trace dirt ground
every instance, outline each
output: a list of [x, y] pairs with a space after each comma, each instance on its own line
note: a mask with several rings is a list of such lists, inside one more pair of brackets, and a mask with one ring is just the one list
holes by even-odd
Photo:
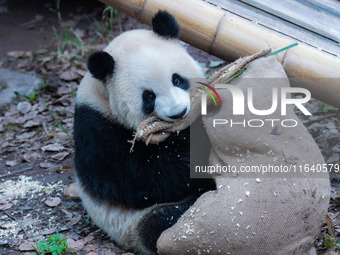
[[[83, 209], [80, 202], [73, 194], [69, 186], [74, 183], [73, 142], [72, 136], [75, 95], [79, 82], [86, 71], [86, 59], [91, 52], [102, 49], [110, 40], [123, 31], [148, 27], [125, 15], [112, 12], [108, 9], [104, 12], [105, 6], [97, 1], [62, 1], [59, 9], [56, 1], [38, 0], [34, 1], [14, 0], [0, 0], [0, 68], [9, 68], [24, 73], [33, 73], [43, 81], [38, 91], [27, 95], [24, 91], [17, 93], [12, 103], [4, 106], [1, 101], [0, 127], [0, 254], [36, 254], [31, 245], [52, 235], [59, 233], [68, 240], [69, 249], [79, 254], [133, 254], [119, 248], [100, 230], [91, 223], [91, 219]], [[340, 111], [313, 99], [308, 106], [313, 115], [309, 117], [300, 116], [303, 122], [317, 142], [327, 163], [340, 164]], [[332, 186], [331, 203], [329, 209], [330, 222], [334, 225], [336, 237], [340, 237], [340, 182], [334, 175], [331, 181]], [[188, 45], [189, 53], [205, 67], [208, 74], [220, 68], [224, 63], [218, 59]], [[325, 221], [322, 232], [316, 242], [318, 253], [321, 254], [331, 250], [323, 245], [328, 229]]]

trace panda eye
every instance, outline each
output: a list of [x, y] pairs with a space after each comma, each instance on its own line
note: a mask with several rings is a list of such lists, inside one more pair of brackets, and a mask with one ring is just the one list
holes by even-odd
[[155, 100], [156, 96], [153, 91], [145, 90], [147, 91], [144, 91], [143, 95], [143, 99], [146, 101], [151, 102]]
[[175, 78], [173, 81], [173, 85], [175, 86], [179, 86], [181, 82], [180, 81], [178, 78]]
[[176, 73], [175, 72], [172, 76], [172, 81], [173, 85], [182, 89], [185, 90], [189, 89], [189, 81], [185, 78]]

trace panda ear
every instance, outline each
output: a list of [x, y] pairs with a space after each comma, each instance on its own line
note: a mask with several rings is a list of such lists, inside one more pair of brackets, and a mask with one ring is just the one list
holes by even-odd
[[112, 75], [114, 70], [115, 62], [111, 55], [106, 52], [102, 51], [98, 51], [90, 55], [87, 65], [89, 71], [92, 75], [95, 78], [99, 80], [104, 81], [106, 80], [107, 76]]
[[158, 11], [156, 15], [153, 17], [152, 21], [153, 31], [157, 34], [163, 37], [168, 38], [178, 38], [179, 34], [179, 26], [175, 18], [169, 13], [165, 11]]

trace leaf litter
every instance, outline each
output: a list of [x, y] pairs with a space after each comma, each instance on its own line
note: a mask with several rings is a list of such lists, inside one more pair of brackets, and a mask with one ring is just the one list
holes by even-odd
[[[123, 250], [119, 249], [103, 232], [93, 225], [90, 218], [81, 206], [72, 170], [74, 166], [73, 161], [74, 147], [72, 138], [75, 95], [80, 80], [86, 73], [86, 58], [93, 51], [102, 50], [115, 35], [119, 34], [118, 30], [107, 34], [98, 34], [100, 30], [105, 31], [103, 22], [91, 22], [85, 30], [77, 26], [79, 21], [93, 19], [103, 10], [99, 9], [87, 15], [75, 14], [66, 23], [64, 28], [74, 32], [75, 36], [81, 44], [71, 47], [65, 44], [67, 38], [57, 39], [52, 44], [53, 51], [49, 48], [29, 51], [13, 50], [7, 53], [7, 59], [0, 62], [0, 68], [10, 68], [26, 73], [35, 73], [41, 77], [44, 82], [41, 88], [35, 93], [26, 95], [24, 91], [17, 91], [14, 101], [3, 109], [0, 115], [0, 168], [0, 253], [24, 251], [33, 251], [32, 244], [49, 236], [58, 233], [67, 238], [70, 249], [77, 251], [81, 250], [89, 254], [128, 254]], [[309, 103], [313, 117], [299, 116], [315, 139], [328, 163], [339, 163], [340, 143], [339, 125], [340, 119], [339, 110], [314, 100]], [[327, 220], [323, 224], [323, 230], [316, 243], [319, 252], [327, 250], [322, 244], [325, 233], [332, 232], [338, 239], [340, 235], [340, 217], [338, 213], [340, 206], [340, 194], [339, 181], [332, 179], [331, 203]], [[223, 62], [191, 47], [187, 50], [205, 67], [207, 75], [220, 67]], [[134, 28], [145, 28], [145, 26], [121, 13], [123, 30]], [[33, 19], [29, 18], [24, 25], [29, 29], [39, 26], [39, 22], [52, 18], [37, 16]], [[245, 195], [251, 199], [249, 191]], [[62, 28], [57, 28], [56, 33], [60, 32]], [[260, 179], [254, 180], [260, 184]], [[65, 46], [63, 51], [60, 46]]]

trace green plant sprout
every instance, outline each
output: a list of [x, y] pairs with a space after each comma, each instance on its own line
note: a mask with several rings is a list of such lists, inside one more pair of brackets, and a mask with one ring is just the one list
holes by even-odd
[[33, 101], [35, 100], [38, 93], [38, 92], [35, 91], [28, 95], [25, 94], [25, 92], [19, 91], [14, 91], [15, 96], [20, 100], [20, 98], [25, 99], [23, 100]]
[[340, 248], [340, 243], [337, 242], [336, 238], [329, 235], [325, 235], [325, 241], [323, 243], [325, 247]]
[[81, 54], [83, 57], [84, 53], [84, 45], [85, 47], [83, 40], [75, 33], [73, 28], [70, 28], [65, 25], [61, 23], [60, 24], [60, 30], [57, 31], [54, 26], [53, 29], [53, 37], [57, 44], [57, 59], [59, 62], [65, 50], [75, 48], [81, 51]]
[[18, 100], [27, 100], [32, 102], [38, 97], [40, 97], [40, 95], [39, 93], [47, 88], [50, 84], [49, 80], [45, 80], [41, 86], [41, 87], [36, 90], [30, 94], [28, 95], [26, 95], [26, 93], [22, 91], [14, 91], [14, 93]]
[[48, 108], [47, 109], [53, 118], [56, 122], [57, 124], [69, 138], [70, 137], [72, 136], [70, 135], [62, 124], [53, 112], [53, 111]]
[[106, 5], [104, 10], [103, 11], [102, 15], [102, 19], [104, 23], [107, 30], [108, 31], [112, 31], [113, 29], [114, 24], [118, 24], [119, 28], [120, 28], [120, 32], [122, 32], [120, 17], [118, 10], [113, 8], [113, 7]]
[[48, 236], [47, 239], [36, 242], [37, 247], [36, 248], [33, 244], [32, 246], [37, 254], [42, 255], [46, 254], [59, 255], [63, 253], [64, 252], [69, 252], [73, 253], [68, 249], [67, 239], [65, 238], [63, 239], [60, 234], [56, 234], [52, 236]]
[[335, 110], [333, 108], [329, 106], [324, 103], [322, 103], [320, 107], [320, 111], [323, 112], [325, 112], [329, 110]]

